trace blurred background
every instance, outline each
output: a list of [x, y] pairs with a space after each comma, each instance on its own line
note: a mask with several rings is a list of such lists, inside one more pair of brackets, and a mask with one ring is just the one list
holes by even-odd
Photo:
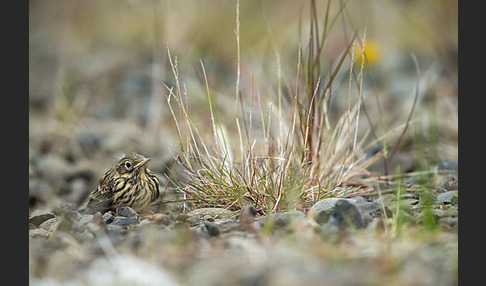
[[[168, 55], [169, 48], [173, 60], [177, 59], [179, 78], [189, 113], [201, 133], [212, 135], [205, 83], [200, 62], [204, 65], [215, 110], [221, 118], [234, 118], [238, 59], [236, 36], [236, 1], [218, 0], [164, 1], [65, 1], [29, 1], [29, 206], [51, 206], [63, 201], [78, 205], [96, 185], [98, 179], [116, 160], [120, 154], [135, 151], [152, 158], [150, 169], [162, 176], [166, 164], [178, 151], [178, 138], [166, 99], [170, 89], [175, 87], [175, 81]], [[333, 23], [323, 49], [324, 67], [331, 67], [338, 59], [355, 29], [362, 39], [366, 28], [367, 55], [369, 62], [364, 79], [364, 96], [380, 95], [382, 118], [390, 129], [406, 122], [411, 109], [417, 81], [417, 75], [411, 54], [416, 55], [421, 73], [419, 99], [414, 113], [412, 126], [403, 145], [403, 156], [395, 156], [405, 170], [416, 170], [428, 164], [457, 165], [457, 92], [458, 30], [457, 1], [449, 0], [418, 1], [414, 0], [362, 0], [358, 1], [329, 1], [331, 20], [344, 7], [344, 12]], [[252, 90], [261, 97], [262, 105], [276, 104], [278, 89], [278, 72], [281, 68], [282, 87], [295, 85], [300, 40], [305, 55], [310, 27], [310, 1], [249, 0], [240, 2], [239, 30], [241, 75], [240, 88], [243, 102], [250, 103]], [[339, 115], [346, 108], [348, 92], [346, 75], [349, 71], [349, 60], [343, 69], [341, 94], [334, 96], [332, 112]], [[316, 1], [317, 19], [324, 19], [328, 1]], [[376, 112], [371, 99], [368, 107], [371, 112]], [[427, 154], [418, 158], [420, 152]]]

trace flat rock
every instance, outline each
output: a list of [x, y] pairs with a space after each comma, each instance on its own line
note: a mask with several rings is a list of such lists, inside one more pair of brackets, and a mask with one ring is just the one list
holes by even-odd
[[230, 217], [234, 215], [230, 213], [231, 211], [221, 208], [199, 208], [201, 209], [197, 209], [193, 210], [187, 214], [190, 217], [195, 217], [202, 218], [208, 215], [222, 219]]
[[50, 232], [54, 231], [57, 227], [59, 223], [59, 219], [56, 217], [46, 220], [46, 221], [39, 225], [39, 229], [44, 229]]
[[50, 219], [55, 218], [55, 216], [54, 214], [50, 212], [45, 212], [47, 213], [43, 213], [31, 216], [29, 219], [29, 223], [31, 223], [38, 227], [44, 222]]
[[50, 234], [50, 232], [45, 229], [38, 229], [40, 228], [36, 229], [29, 230], [29, 238], [37, 238], [39, 237], [44, 238], [48, 238]]
[[459, 203], [458, 202], [458, 191], [449, 191], [442, 193], [438, 194], [436, 199], [438, 203], [455, 204]]
[[123, 227], [129, 227], [132, 225], [138, 225], [139, 223], [139, 217], [137, 216], [133, 216], [135, 217], [126, 218], [128, 217], [116, 217], [110, 225], [117, 225]]

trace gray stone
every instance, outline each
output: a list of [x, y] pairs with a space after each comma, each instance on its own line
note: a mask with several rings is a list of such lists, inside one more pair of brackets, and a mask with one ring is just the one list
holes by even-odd
[[333, 209], [332, 214], [330, 218], [327, 223], [322, 224], [321, 229], [321, 236], [325, 239], [337, 240], [338, 241], [342, 239], [349, 234], [354, 232], [355, 229], [361, 229], [365, 227], [365, 218], [359, 210], [355, 203], [349, 200], [343, 199], [339, 199], [336, 203]]
[[50, 234], [50, 232], [45, 229], [43, 229], [37, 228], [39, 229], [35, 229], [29, 230], [29, 238], [48, 238]]
[[457, 204], [458, 202], [458, 191], [450, 191], [439, 194], [438, 194], [436, 199], [438, 203], [449, 204]]
[[457, 176], [458, 172], [458, 161], [456, 160], [451, 160], [447, 159], [440, 162], [439, 162], [438, 166], [439, 170], [444, 170], [449, 171], [453, 174]]
[[372, 218], [377, 216], [383, 212], [384, 211], [387, 217], [391, 217], [393, 216], [392, 212], [389, 207], [383, 204], [383, 206], [378, 199], [374, 201], [370, 202], [358, 203], [356, 205], [363, 215], [369, 216]]
[[103, 213], [103, 217], [102, 215], [104, 221], [105, 221], [106, 224], [108, 224], [112, 223], [115, 217], [114, 215], [108, 212], [104, 214]]
[[44, 229], [48, 231], [49, 232], [53, 232], [57, 227], [59, 223], [59, 219], [56, 217], [46, 220], [46, 221], [39, 225], [39, 229]]
[[137, 216], [133, 216], [135, 217], [126, 218], [128, 217], [116, 217], [112, 223], [109, 225], [117, 225], [123, 227], [128, 227], [139, 224], [139, 217]]
[[451, 191], [458, 190], [458, 181], [455, 175], [450, 174], [445, 176], [444, 176], [440, 181], [438, 185], [438, 190], [441, 191]]
[[351, 203], [350, 201], [342, 199], [337, 202], [334, 208], [331, 219], [330, 218], [329, 223], [337, 226], [341, 229], [348, 226], [359, 229], [365, 227], [365, 223], [363, 217], [361, 213], [354, 203]]
[[336, 204], [340, 199], [341, 198], [326, 198], [317, 202], [313, 205], [309, 211], [308, 216], [310, 218], [314, 219], [317, 223], [322, 224], [327, 223], [329, 220], [332, 214], [334, 208]]
[[234, 214], [229, 214], [232, 212], [228, 210], [223, 208], [200, 208], [191, 211], [187, 214], [190, 218], [191, 217], [203, 218], [208, 215], [215, 217], [213, 218], [218, 218], [222, 219], [231, 217]]
[[77, 231], [82, 232], [84, 232], [87, 228], [88, 224], [92, 222], [93, 221], [94, 215], [90, 214], [86, 214], [88, 215], [82, 215], [77, 224]]
[[323, 224], [328, 222], [334, 210], [335, 205], [338, 201], [343, 200], [347, 201], [355, 205], [358, 205], [358, 201], [363, 203], [363, 198], [325, 198], [315, 203], [311, 208], [308, 213], [308, 217], [313, 219], [319, 224]]
[[204, 225], [205, 229], [207, 232], [209, 236], [214, 237], [218, 237], [220, 234], [220, 230], [217, 224], [213, 222], [205, 221], [204, 220]]
[[31, 223], [38, 227], [44, 222], [55, 217], [55, 215], [54, 214], [50, 212], [45, 212], [47, 213], [43, 213], [31, 216], [29, 219], [29, 223]]
[[138, 214], [133, 208], [126, 206], [122, 206], [124, 207], [118, 207], [116, 210], [116, 215], [119, 216], [124, 216], [122, 217], [130, 218], [138, 215]]
[[363, 213], [367, 213], [371, 215], [372, 215], [378, 211], [381, 210], [381, 205], [379, 201], [373, 201], [371, 202], [367, 202], [357, 203], [356, 205], [361, 212]]
[[79, 212], [74, 210], [69, 210], [71, 211], [66, 211], [62, 216], [61, 221], [60, 219], [59, 229], [62, 230], [66, 231], [74, 229], [76, 229], [78, 225], [78, 222], [81, 217], [80, 213]]

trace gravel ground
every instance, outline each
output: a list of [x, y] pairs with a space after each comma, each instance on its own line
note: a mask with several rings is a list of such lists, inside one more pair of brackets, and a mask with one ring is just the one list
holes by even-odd
[[[457, 267], [458, 255], [458, 183], [454, 170], [445, 175], [436, 175], [435, 191], [423, 192], [409, 188], [398, 198], [396, 193], [345, 198], [328, 198], [317, 202], [309, 209], [296, 210], [265, 216], [251, 205], [238, 212], [229, 212], [225, 209], [185, 207], [182, 202], [158, 204], [178, 197], [177, 190], [170, 188], [152, 205], [150, 214], [139, 214], [127, 208], [119, 209], [114, 213], [85, 215], [77, 211], [101, 175], [92, 166], [92, 159], [83, 156], [81, 135], [76, 142], [77, 146], [63, 144], [54, 152], [31, 152], [29, 202], [29, 276], [31, 285], [311, 285], [456, 285], [458, 277]], [[155, 165], [154, 171], [161, 179], [165, 178], [163, 167]], [[38, 141], [41, 146], [69, 139], [58, 138], [53, 142]], [[435, 230], [424, 231], [432, 219]], [[402, 227], [396, 225], [397, 220], [404, 222]]]

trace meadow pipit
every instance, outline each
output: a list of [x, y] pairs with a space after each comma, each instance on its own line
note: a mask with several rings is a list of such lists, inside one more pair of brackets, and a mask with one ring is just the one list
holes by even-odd
[[100, 180], [97, 187], [89, 196], [85, 213], [90, 214], [100, 211], [102, 214], [107, 211], [115, 211], [118, 207], [127, 206], [132, 208], [139, 213], [146, 211], [149, 206], [159, 195], [159, 182], [157, 177], [148, 169], [147, 164], [150, 159], [136, 153], [132, 153], [125, 156], [114, 166], [106, 172]]

